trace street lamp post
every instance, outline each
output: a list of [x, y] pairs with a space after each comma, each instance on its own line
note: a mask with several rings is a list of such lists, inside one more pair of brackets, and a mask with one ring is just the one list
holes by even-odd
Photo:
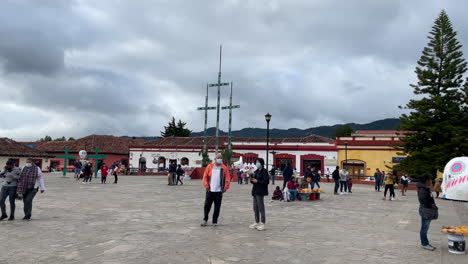
[[[348, 141], [346, 140], [344, 141], [345, 147], [345, 164], [347, 164], [348, 157], [347, 152]], [[343, 167], [345, 167], [344, 164]]]
[[266, 168], [268, 171], [269, 158], [268, 160], [269, 148], [269, 125], [271, 118], [271, 116], [268, 112], [265, 116], [265, 119], [267, 123], [267, 142], [266, 159]]

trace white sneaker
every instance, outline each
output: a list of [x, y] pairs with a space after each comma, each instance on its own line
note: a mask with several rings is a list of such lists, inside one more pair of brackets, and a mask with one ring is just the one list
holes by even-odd
[[252, 224], [248, 227], [251, 229], [257, 229], [258, 228], [260, 224], [259, 223], [256, 223]]
[[393, 201], [396, 199], [392, 197], [390, 200]]
[[265, 229], [265, 224], [264, 223], [260, 223], [257, 227], [257, 230], [260, 231], [264, 231]]
[[343, 191], [342, 193], [341, 191], [340, 195], [344, 195]]

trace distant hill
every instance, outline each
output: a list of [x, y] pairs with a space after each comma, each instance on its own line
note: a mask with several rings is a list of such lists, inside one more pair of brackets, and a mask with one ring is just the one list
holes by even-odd
[[[332, 137], [336, 128], [344, 125], [348, 125], [354, 129], [354, 131], [361, 130], [391, 130], [396, 129], [401, 120], [393, 118], [375, 121], [367, 124], [358, 124], [354, 123], [342, 124], [338, 124], [331, 126], [322, 126], [313, 128], [303, 129], [294, 128], [286, 129], [270, 129], [270, 136], [273, 138], [295, 138], [304, 137], [313, 134], [330, 138]], [[244, 137], [261, 138], [266, 136], [266, 128], [245, 128], [237, 131], [232, 131], [232, 135], [235, 137]], [[215, 136], [216, 132], [216, 127], [207, 128], [207, 136]], [[194, 132], [190, 135], [193, 137], [198, 136], [203, 136], [203, 131], [201, 132]], [[227, 132], [220, 130], [219, 134], [222, 136], [227, 136]]]

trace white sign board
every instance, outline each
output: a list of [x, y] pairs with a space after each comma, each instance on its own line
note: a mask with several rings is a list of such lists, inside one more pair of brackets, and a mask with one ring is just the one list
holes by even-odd
[[447, 199], [453, 200], [468, 201], [468, 157], [459, 157], [451, 160], [446, 166], [444, 170], [442, 186], [442, 198]]

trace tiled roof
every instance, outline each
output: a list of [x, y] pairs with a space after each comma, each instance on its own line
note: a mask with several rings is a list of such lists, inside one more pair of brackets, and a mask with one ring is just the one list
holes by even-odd
[[[168, 138], [163, 138], [152, 141], [145, 142], [142, 146], [149, 147], [147, 146], [162, 147], [203, 147], [203, 137], [166, 137]], [[335, 142], [329, 138], [313, 135], [302, 138], [274, 138], [270, 139], [270, 144], [295, 143], [299, 144], [304, 143], [328, 143], [332, 144]], [[232, 137], [233, 146], [238, 142], [250, 143], [254, 143], [258, 142], [261, 143], [266, 142], [266, 138], [248, 138]], [[207, 137], [207, 147], [214, 147], [216, 143], [216, 138], [212, 136]], [[228, 143], [228, 137], [224, 136], [219, 136], [219, 145], [222, 146]], [[142, 145], [131, 145], [137, 147]]]
[[0, 156], [21, 157], [52, 157], [48, 153], [27, 147], [25, 144], [20, 143], [8, 138], [0, 138]]
[[50, 153], [63, 153], [65, 148], [68, 147], [70, 152], [78, 153], [81, 150], [85, 150], [89, 153], [94, 153], [95, 148], [99, 148], [99, 153], [118, 154], [129, 154], [129, 146], [134, 145], [142, 145], [146, 140], [137, 139], [123, 138], [111, 136], [99, 135], [91, 135], [89, 136], [72, 141], [62, 141], [40, 142], [35, 142], [25, 143], [25, 144], [34, 146], [36, 149]]

